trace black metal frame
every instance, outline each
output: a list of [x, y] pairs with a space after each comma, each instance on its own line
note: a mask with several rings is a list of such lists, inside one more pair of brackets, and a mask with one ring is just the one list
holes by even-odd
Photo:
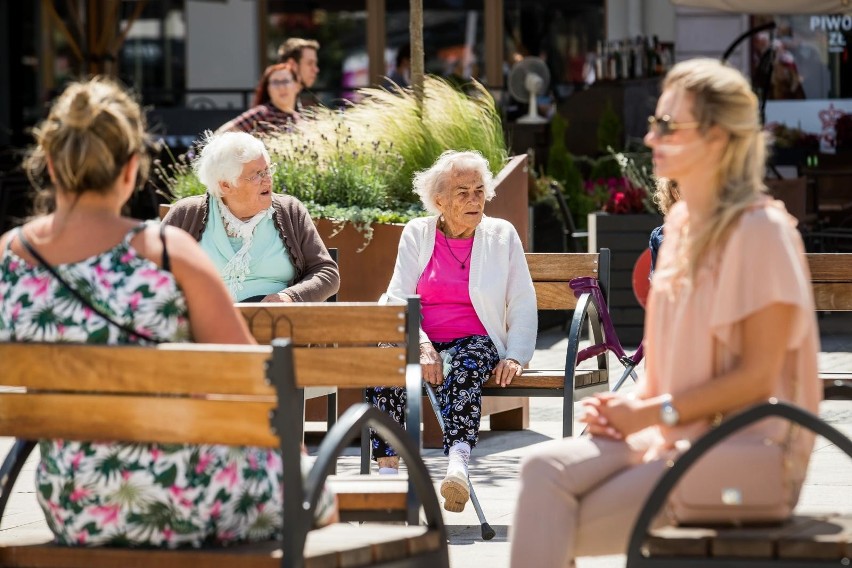
[[[756, 568], [783, 566], [789, 568], [812, 568], [816, 566], [837, 566], [837, 560], [823, 561], [812, 559], [798, 561], [794, 560], [731, 558], [727, 557], [711, 558], [679, 557], [648, 557], [643, 554], [643, 546], [652, 522], [666, 502], [670, 493], [680, 479], [698, 459], [710, 449], [737, 431], [749, 425], [769, 417], [781, 417], [798, 424], [824, 437], [852, 458], [852, 441], [839, 431], [821, 420], [818, 416], [788, 403], [772, 401], [756, 405], [730, 418], [698, 439], [674, 464], [661, 478], [644, 504], [636, 521], [628, 544], [626, 568], [710, 568], [740, 566], [745, 565]], [[848, 391], [844, 394], [849, 397]]]
[[[422, 414], [421, 396], [422, 386], [422, 375], [419, 360], [420, 297], [416, 295], [407, 298], [406, 318], [405, 327], [406, 333], [405, 376], [407, 402], [405, 410], [405, 430], [412, 444], [419, 450], [422, 446], [421, 418]], [[409, 482], [406, 506], [406, 519], [409, 524], [419, 524], [419, 504], [414, 489], [413, 481], [409, 475]], [[371, 452], [369, 428], [365, 425], [362, 429], [361, 436], [361, 451], [360, 474], [366, 474], [370, 473]], [[379, 516], [388, 520], [387, 515]]]
[[[285, 493], [283, 508], [284, 524], [282, 568], [304, 568], [303, 554], [306, 537], [313, 524], [313, 516], [322, 488], [338, 457], [363, 429], [369, 426], [391, 441], [408, 466], [409, 483], [422, 501], [428, 528], [439, 531], [442, 544], [438, 550], [407, 559], [399, 565], [428, 568], [439, 567], [449, 568], [446, 530], [431, 478], [419, 454], [419, 448], [388, 415], [362, 402], [347, 410], [320, 444], [317, 458], [306, 481], [302, 480], [300, 467], [283, 468]], [[282, 459], [286, 463], [299, 463], [301, 452], [301, 439], [292, 434], [303, 417], [296, 393], [299, 389], [296, 385], [292, 343], [290, 339], [277, 339], [272, 341], [273, 353], [266, 375], [277, 391], [278, 407], [270, 418], [271, 428], [279, 436]], [[419, 298], [413, 298], [414, 302], [419, 305]], [[418, 364], [418, 390], [419, 386], [419, 368]]]
[[[571, 437], [573, 433], [573, 412], [577, 389], [574, 382], [581, 335], [585, 324], [588, 323], [595, 344], [603, 343], [604, 338], [601, 315], [608, 307], [600, 306], [591, 294], [584, 293], [579, 296], [573, 313], [571, 326], [568, 331], [568, 344], [566, 352], [564, 385], [562, 389], [507, 388], [483, 388], [482, 396], [552, 397], [563, 397], [563, 437]], [[599, 251], [598, 277], [599, 287], [605, 299], [609, 298], [610, 282], [610, 249], [604, 248]], [[603, 352], [597, 359], [598, 368], [604, 375], [608, 385], [609, 375], [609, 365], [607, 353]], [[565, 282], [566, 293], [573, 294], [568, 282]]]

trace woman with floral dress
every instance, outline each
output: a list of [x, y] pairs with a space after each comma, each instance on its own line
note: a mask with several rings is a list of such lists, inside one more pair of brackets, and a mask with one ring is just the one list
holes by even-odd
[[[0, 341], [78, 342], [96, 344], [149, 344], [155, 340], [245, 344], [254, 342], [212, 263], [189, 235], [175, 228], [161, 228], [121, 216], [121, 209], [147, 171], [145, 123], [139, 105], [120, 87], [104, 78], [70, 85], [54, 104], [47, 119], [34, 130], [37, 143], [25, 162], [33, 181], [47, 173], [54, 187], [55, 211], [0, 237]], [[59, 440], [40, 440], [41, 460], [36, 471], [37, 497], [58, 543], [69, 545], [175, 546], [266, 539], [281, 531], [281, 461], [279, 452], [261, 448], [196, 445], [137, 444]], [[320, 521], [329, 522], [336, 514], [332, 497], [326, 497]], [[63, 282], [54, 276], [38, 257], [49, 264]]]

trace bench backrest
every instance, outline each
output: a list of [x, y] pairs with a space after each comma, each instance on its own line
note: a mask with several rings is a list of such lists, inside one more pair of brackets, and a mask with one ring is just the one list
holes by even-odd
[[[409, 319], [407, 315], [409, 309], [419, 310], [419, 302], [415, 309], [402, 304], [322, 302], [318, 303], [237, 303], [237, 308], [244, 317], [255, 340], [260, 344], [269, 344], [274, 338], [287, 338], [292, 340], [295, 350], [298, 386], [335, 386], [349, 388], [361, 388], [375, 386], [377, 377], [381, 377], [385, 386], [405, 386], [405, 366], [407, 361], [419, 362], [417, 326], [408, 330], [409, 320], [415, 326], [419, 325], [419, 315]], [[415, 337], [415, 341], [408, 345], [408, 336]]]
[[598, 253], [526, 253], [526, 258], [536, 293], [538, 310], [572, 310], [576, 307], [577, 299], [568, 286], [569, 281], [578, 277], [593, 277], [598, 280], [604, 296], [608, 298], [609, 286], [610, 258], [609, 249], [603, 249]]
[[852, 253], [807, 253], [807, 258], [810, 270], [816, 307], [817, 311], [852, 311]]
[[[405, 386], [407, 305], [401, 303], [383, 306], [324, 303], [290, 305], [280, 314], [263, 306], [246, 308], [256, 329], [289, 330], [294, 343], [296, 384], [275, 365], [271, 346], [245, 346], [202, 344], [166, 344], [150, 347], [77, 345], [49, 343], [1, 343], [0, 402], [0, 435], [29, 439], [50, 438], [144, 442], [243, 445], [274, 447], [280, 445], [269, 424], [270, 412], [276, 408], [276, 387], [335, 386], [357, 388], [374, 384], [379, 376], [383, 384]], [[398, 347], [378, 348], [378, 342], [396, 342]]]
[[0, 395], [0, 435], [29, 439], [51, 438], [143, 442], [278, 446], [278, 439], [270, 431], [268, 415], [276, 406], [275, 390], [266, 382], [274, 378], [265, 371], [272, 352], [271, 347], [221, 345], [167, 344], [149, 347], [133, 346], [105, 346], [35, 343], [0, 343], [0, 358], [3, 362], [0, 384], [7, 388]]

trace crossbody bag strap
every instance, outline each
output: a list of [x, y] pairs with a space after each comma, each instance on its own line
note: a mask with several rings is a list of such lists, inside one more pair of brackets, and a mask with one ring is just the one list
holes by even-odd
[[16, 233], [22, 245], [33, 258], [43, 267], [67, 290], [81, 303], [115, 327], [123, 331], [127, 334], [142, 340], [155, 343], [164, 343], [155, 338], [132, 329], [131, 328], [116, 321], [110, 316], [97, 307], [75, 289], [68, 284], [66, 280], [62, 278], [53, 266], [48, 263], [35, 249], [25, 237], [22, 228], [19, 228]]

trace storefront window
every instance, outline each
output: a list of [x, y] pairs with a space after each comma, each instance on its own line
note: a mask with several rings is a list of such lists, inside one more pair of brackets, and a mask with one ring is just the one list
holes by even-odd
[[849, 61], [849, 48], [852, 41], [852, 15], [804, 15], [754, 16], [752, 20], [753, 28], [771, 22], [775, 23], [775, 30], [758, 33], [752, 40], [752, 74], [755, 90], [769, 100], [830, 99], [852, 98], [852, 66]]

